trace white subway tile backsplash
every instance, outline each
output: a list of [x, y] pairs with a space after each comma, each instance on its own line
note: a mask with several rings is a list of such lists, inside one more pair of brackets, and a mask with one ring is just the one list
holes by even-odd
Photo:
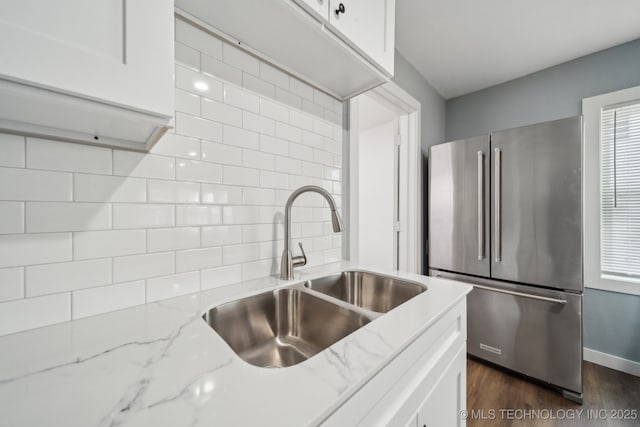
[[230, 125], [239, 127], [242, 126], [242, 110], [238, 108], [213, 100], [202, 98], [201, 103], [202, 117], [207, 119], [221, 122]]
[[302, 131], [298, 128], [282, 123], [276, 123], [275, 135], [279, 138], [298, 143], [302, 141]]
[[200, 270], [220, 266], [222, 263], [222, 248], [218, 247], [210, 247], [208, 248], [195, 249], [180, 251], [176, 252], [176, 272], [182, 272]]
[[299, 144], [291, 144], [289, 151], [289, 156], [295, 159], [307, 160], [311, 161], [314, 160], [314, 156], [313, 149]]
[[184, 160], [177, 160], [176, 180], [178, 180], [211, 183], [218, 183], [222, 182], [222, 166], [208, 162]]
[[200, 229], [197, 227], [183, 227], [181, 228], [176, 228], [154, 229], [147, 230], [147, 249], [149, 253], [158, 252], [162, 252], [185, 249], [198, 248], [200, 245]]
[[166, 133], [158, 143], [151, 148], [151, 153], [190, 159], [200, 159], [200, 142], [198, 139], [170, 133]]
[[228, 185], [251, 186], [259, 186], [259, 170], [241, 167], [229, 166], [225, 165], [223, 168], [223, 183]]
[[225, 103], [241, 109], [253, 112], [259, 112], [259, 100], [258, 96], [233, 85], [224, 83], [224, 101]]
[[70, 291], [80, 289], [110, 284], [112, 283], [112, 262], [111, 258], [106, 258], [94, 260], [49, 264], [33, 266], [27, 266], [25, 278], [26, 286], [26, 296], [29, 297]]
[[102, 203], [38, 202], [26, 202], [26, 231], [29, 233], [52, 232], [96, 230], [103, 230], [110, 229], [112, 225], [111, 210], [111, 205]]
[[287, 157], [280, 156], [276, 156], [275, 169], [278, 172], [286, 173], [291, 174], [296, 174], [298, 175], [302, 173], [302, 162], [299, 160]]
[[242, 165], [249, 168], [269, 170], [274, 170], [275, 166], [275, 156], [272, 154], [255, 151], [251, 150], [243, 149], [242, 154]]
[[200, 70], [201, 67], [200, 52], [180, 42], [176, 41], [174, 47], [175, 63], [191, 68], [195, 70]]
[[225, 125], [223, 129], [224, 129], [224, 143], [231, 146], [247, 148], [256, 150], [259, 146], [259, 135], [258, 133], [243, 129], [232, 126]]
[[313, 88], [307, 84], [295, 78], [290, 78], [290, 85], [289, 90], [293, 93], [303, 98], [313, 101]]
[[157, 301], [200, 291], [200, 272], [191, 272], [149, 279], [146, 282], [146, 301], [149, 302]]
[[290, 124], [294, 126], [298, 127], [302, 129], [312, 131], [313, 129], [313, 118], [309, 115], [293, 110], [290, 113]]
[[175, 21], [175, 35], [176, 41], [199, 51], [207, 55], [220, 59], [222, 58], [222, 42], [221, 40], [190, 24], [178, 18]]
[[255, 76], [259, 75], [259, 60], [255, 57], [236, 47], [228, 43], [223, 43], [223, 61], [228, 64], [235, 67], [252, 74]]
[[200, 199], [200, 184], [191, 182], [180, 182], [161, 180], [148, 180], [148, 201], [155, 203], [199, 203]]
[[213, 141], [222, 141], [222, 125], [218, 122], [209, 120], [183, 113], [177, 112], [175, 120], [176, 122], [176, 133], [181, 135]]
[[72, 177], [72, 173], [60, 172], [53, 172], [37, 170], [9, 168], [0, 167], [0, 200], [29, 201], [71, 201], [73, 192]]
[[270, 206], [274, 205], [275, 201], [275, 190], [271, 189], [263, 188], [256, 188], [246, 187], [242, 189], [243, 196], [242, 203], [245, 205], [266, 205]]
[[166, 227], [175, 225], [175, 219], [174, 215], [175, 211], [173, 205], [147, 204], [113, 204], [113, 229], [120, 229], [153, 228], [162, 227]]
[[242, 71], [219, 60], [204, 54], [201, 57], [201, 68], [202, 72], [216, 77], [227, 82], [233, 83], [239, 86], [242, 84]]
[[202, 203], [207, 204], [242, 204], [242, 199], [241, 188], [224, 185], [204, 184], [201, 185], [202, 197]]
[[73, 259], [77, 260], [127, 255], [143, 253], [146, 251], [146, 234], [145, 230], [114, 230], [112, 231], [100, 231], [78, 232], [73, 233]]
[[23, 233], [25, 228], [24, 225], [24, 202], [0, 202], [0, 234], [6, 234]]
[[266, 171], [260, 171], [260, 187], [266, 188], [285, 189], [289, 188], [289, 175], [282, 173]]
[[34, 169], [43, 169], [76, 172], [90, 172], [100, 174], [112, 174], [112, 150], [104, 148], [78, 144], [61, 142], [31, 138], [27, 138], [26, 147], [26, 167]]
[[0, 236], [0, 268], [26, 265], [70, 261], [72, 253], [71, 233], [44, 233], [40, 234], [16, 234]]
[[[0, 269], [0, 302], [9, 301], [24, 298], [24, 268], [19, 267], [17, 268], [10, 268]], [[0, 309], [1, 311], [1, 304]]]
[[145, 280], [137, 281], [76, 291], [73, 292], [73, 319], [77, 319], [131, 307], [137, 305], [144, 304], [145, 300]]
[[218, 143], [203, 141], [201, 146], [202, 148], [202, 160], [209, 162], [232, 165], [242, 165], [242, 149], [238, 147], [234, 147], [229, 145]]
[[302, 98], [299, 96], [277, 86], [276, 91], [276, 100], [291, 107], [301, 110], [302, 108]]
[[264, 62], [260, 62], [260, 78], [268, 82], [280, 87], [284, 89], [289, 89], [289, 76], [284, 72]]
[[200, 96], [180, 89], [175, 89], [175, 110], [189, 114], [196, 115], [201, 115], [200, 102]]
[[223, 247], [223, 263], [226, 265], [255, 261], [260, 258], [259, 248], [259, 244], [251, 243], [253, 244], [229, 245]]
[[0, 133], [0, 166], [15, 167], [25, 167], [25, 137], [16, 135], [4, 134]]
[[287, 122], [289, 121], [289, 110], [285, 107], [277, 103], [264, 99], [260, 99], [260, 114], [263, 116], [276, 120], [276, 121]]
[[223, 87], [221, 81], [191, 69], [178, 65], [176, 65], [175, 79], [177, 88], [197, 95], [220, 101], [223, 96]]
[[325, 110], [320, 106], [304, 98], [303, 102], [303, 106], [302, 108], [304, 112], [313, 116], [319, 117], [323, 117], [324, 115]]
[[242, 87], [248, 90], [270, 98], [275, 98], [275, 86], [268, 82], [246, 72], [243, 72], [242, 81]]
[[84, 174], [74, 174], [74, 200], [77, 202], [146, 202], [146, 180], [139, 178], [133, 178], [113, 176], [108, 176]]
[[201, 289], [203, 290], [212, 289], [230, 284], [236, 283], [242, 281], [242, 275], [241, 264], [226, 266], [203, 270], [201, 272]]
[[233, 244], [237, 244], [242, 242], [242, 226], [238, 225], [228, 225], [224, 226], [218, 226], [202, 227], [201, 232], [201, 243], [202, 247], [219, 246]]
[[260, 222], [260, 209], [256, 206], [223, 206], [223, 224], [254, 224]]
[[[175, 128], [168, 131], [147, 154], [121, 150], [0, 134], [0, 334], [105, 312], [263, 276], [277, 275], [283, 243], [283, 207], [292, 190], [302, 185], [315, 184], [333, 192], [341, 204], [342, 128], [342, 105], [313, 87], [176, 17], [175, 74]], [[299, 198], [292, 213], [291, 236], [306, 245], [310, 265], [340, 258], [342, 239], [331, 232], [329, 211], [322, 198], [312, 195]]]
[[263, 260], [252, 262], [242, 264], [242, 280], [250, 280], [263, 277], [272, 276], [276, 275], [278, 271], [278, 267], [274, 264], [273, 260], [267, 259], [269, 260]]
[[278, 138], [274, 138], [266, 135], [260, 135], [260, 142], [259, 147], [260, 151], [276, 154], [284, 155], [288, 155], [289, 149], [289, 142]]
[[221, 206], [187, 205], [180, 205], [176, 206], [177, 224], [179, 226], [215, 225], [221, 223]]
[[334, 136], [334, 126], [327, 122], [327, 121], [319, 119], [314, 119], [314, 131], [324, 136], [329, 138], [333, 138]]
[[116, 283], [160, 276], [167, 275], [175, 273], [175, 261], [174, 252], [165, 252], [161, 253], [146, 254], [117, 257], [113, 259], [113, 279]]
[[322, 136], [318, 134], [308, 131], [303, 131], [302, 136], [302, 144], [318, 149], [324, 149], [324, 140]]
[[251, 225], [242, 225], [242, 243], [249, 243], [271, 241], [282, 237], [280, 226], [276, 228], [273, 224], [255, 224]]
[[166, 156], [138, 153], [126, 151], [114, 150], [113, 161], [113, 171], [114, 175], [130, 177], [139, 177], [165, 179], [175, 179], [175, 159], [171, 157]]
[[269, 118], [245, 111], [243, 111], [243, 128], [259, 133], [274, 136], [276, 127], [275, 126], [275, 121]]
[[71, 320], [71, 302], [69, 292], [40, 297], [23, 299], [5, 302], [0, 305], [0, 335], [36, 328]]

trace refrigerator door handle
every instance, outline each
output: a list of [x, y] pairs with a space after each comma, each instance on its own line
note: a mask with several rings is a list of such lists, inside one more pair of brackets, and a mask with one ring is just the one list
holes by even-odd
[[474, 284], [472, 284], [473, 287], [485, 290], [497, 292], [511, 295], [533, 299], [552, 303], [559, 304], [566, 304], [567, 302], [566, 300], [547, 297], [540, 296], [531, 294], [507, 290], [485, 286]]
[[478, 192], [477, 196], [478, 222], [478, 260], [483, 260], [485, 255], [484, 249], [485, 245], [484, 238], [484, 171], [484, 158], [483, 153], [480, 149], [477, 153], [478, 171]]
[[495, 203], [494, 212], [495, 225], [494, 223], [495, 234], [494, 238], [495, 242], [495, 262], [501, 262], [501, 151], [499, 148], [495, 148], [495, 194], [494, 199]]

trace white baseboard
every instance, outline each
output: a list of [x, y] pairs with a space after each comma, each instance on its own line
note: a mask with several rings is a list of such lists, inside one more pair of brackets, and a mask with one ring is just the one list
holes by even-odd
[[591, 349], [584, 348], [583, 355], [584, 360], [633, 375], [640, 377], [640, 362], [630, 360]]

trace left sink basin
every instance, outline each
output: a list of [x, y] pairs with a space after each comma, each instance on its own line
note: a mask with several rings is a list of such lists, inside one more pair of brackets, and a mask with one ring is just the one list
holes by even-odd
[[297, 364], [320, 352], [371, 321], [365, 315], [330, 302], [298, 289], [284, 288], [226, 303], [211, 309], [203, 315], [203, 319], [213, 328], [242, 359], [253, 365], [263, 367], [285, 367]]

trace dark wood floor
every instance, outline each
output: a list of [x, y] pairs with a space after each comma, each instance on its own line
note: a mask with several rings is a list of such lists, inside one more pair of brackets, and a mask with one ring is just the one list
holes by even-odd
[[[613, 427], [640, 426], [640, 378], [587, 362], [584, 366], [584, 402], [581, 406], [563, 398], [558, 392], [527, 381], [518, 376], [507, 373], [473, 359], [467, 359], [467, 427], [474, 427], [516, 427], [524, 426], [547, 427]], [[528, 410], [540, 410], [547, 409], [538, 413], [528, 412], [532, 418], [539, 414], [539, 419], [523, 419]], [[611, 419], [618, 415], [633, 418], [625, 420]], [[635, 420], [633, 414], [633, 409], [636, 413]]]

